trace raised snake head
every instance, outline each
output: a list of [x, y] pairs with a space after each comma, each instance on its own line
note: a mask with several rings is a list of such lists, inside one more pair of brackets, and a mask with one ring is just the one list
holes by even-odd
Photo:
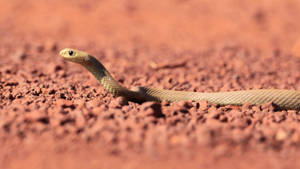
[[60, 51], [60, 55], [65, 59], [69, 61], [70, 61], [77, 63], [81, 63], [79, 64], [85, 63], [90, 60], [90, 55], [88, 53], [81, 51], [69, 48], [66, 48]]

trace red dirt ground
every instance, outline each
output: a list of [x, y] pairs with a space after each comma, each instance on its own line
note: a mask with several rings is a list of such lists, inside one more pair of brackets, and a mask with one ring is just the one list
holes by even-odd
[[145, 168], [226, 168], [230, 169], [239, 168], [251, 169], [256, 168], [300, 168], [300, 113], [294, 110], [278, 110], [269, 103], [257, 106], [219, 106], [205, 102], [154, 103], [150, 102], [140, 104], [128, 102], [122, 98], [114, 98], [85, 70], [78, 65], [63, 61], [58, 54], [60, 49], [70, 47], [87, 51], [97, 57], [123, 85], [130, 88], [134, 86], [149, 86], [168, 89], [204, 92], [267, 88], [292, 89], [300, 90], [300, 40], [300, 3], [296, 0], [264, 0], [259, 2], [250, 0], [241, 1], [235, 0], [213, 1], [205, 0], [166, 0], [162, 2], [130, 0], [122, 1], [112, 0], [95, 1], [89, 0], [63, 1], [59, 0], [47, 1], [35, 1], [1, 0], [0, 6], [0, 169], [31, 168], [35, 169], [70, 168], [122, 168], [126, 169]]

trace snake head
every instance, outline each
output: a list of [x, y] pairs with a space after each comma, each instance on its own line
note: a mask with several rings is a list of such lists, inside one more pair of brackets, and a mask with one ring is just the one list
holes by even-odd
[[90, 59], [90, 55], [88, 53], [81, 51], [69, 48], [66, 48], [60, 51], [60, 55], [65, 59], [69, 61], [71, 61], [77, 63], [83, 63], [89, 60]]

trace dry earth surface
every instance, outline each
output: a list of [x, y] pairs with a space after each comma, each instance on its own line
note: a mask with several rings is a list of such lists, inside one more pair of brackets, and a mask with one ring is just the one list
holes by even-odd
[[136, 86], [148, 86], [167, 89], [203, 92], [271, 88], [300, 90], [300, 43], [298, 39], [300, 35], [300, 2], [296, 0], [278, 0], [246, 1], [232, 0], [217, 1], [203, 0], [167, 0], [163, 1], [113, 0], [94, 1], [90, 0], [64, 0], [40, 1], [0, 0], [0, 168], [6, 169], [29, 168], [36, 169], [73, 168], [118, 168], [122, 169], [153, 168], [220, 168], [227, 169], [242, 168], [246, 169], [263, 168], [300, 168], [300, 115], [298, 110], [279, 110], [270, 103], [251, 107], [247, 102], [242, 106], [219, 106], [204, 101], [198, 102], [159, 103], [149, 102], [141, 104], [129, 102], [122, 98], [114, 98], [85, 70], [78, 65], [64, 61], [58, 54], [59, 50], [66, 47], [76, 48], [87, 51], [97, 57], [121, 84], [129, 88]]

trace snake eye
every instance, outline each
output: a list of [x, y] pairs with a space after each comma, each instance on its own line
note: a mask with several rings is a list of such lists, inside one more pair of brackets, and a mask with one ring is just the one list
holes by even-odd
[[74, 52], [71, 50], [69, 52], [70, 57], [71, 56], [72, 56]]

